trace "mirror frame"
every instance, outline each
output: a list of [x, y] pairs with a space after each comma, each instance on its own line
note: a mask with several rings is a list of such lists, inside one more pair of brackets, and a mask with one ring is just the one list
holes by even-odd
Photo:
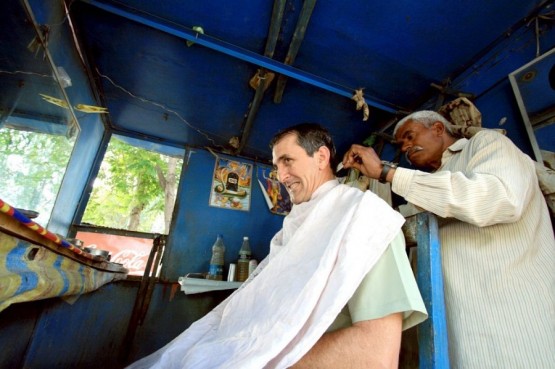
[[68, 124], [68, 132], [71, 132], [70, 136], [78, 135], [81, 129], [74, 110], [68, 95], [67, 95], [56, 65], [44, 39], [42, 33], [34, 15], [32, 8], [27, 0], [23, 0], [22, 3], [35, 31], [36, 36], [40, 40], [41, 46], [45, 54], [46, 58], [57, 84], [58, 84], [63, 99], [67, 102], [69, 113], [71, 120]]
[[541, 151], [536, 138], [534, 128], [532, 124], [521, 93], [517, 79], [517, 76], [524, 71], [543, 61], [543, 60], [555, 55], [555, 47], [549, 51], [531, 61], [508, 75], [523, 121], [530, 141], [535, 158], [535, 160], [541, 163], [543, 162]]

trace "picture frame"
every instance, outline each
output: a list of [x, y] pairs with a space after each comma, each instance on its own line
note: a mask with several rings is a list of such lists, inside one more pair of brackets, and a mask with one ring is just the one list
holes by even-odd
[[234, 160], [219, 157], [216, 158], [210, 194], [209, 205], [215, 207], [233, 210], [246, 211], [250, 211], [252, 177], [253, 165], [248, 163], [241, 162]]
[[257, 166], [257, 179], [269, 210], [275, 214], [286, 216], [290, 212], [292, 205], [289, 194], [283, 184], [278, 180], [276, 171], [272, 167]]

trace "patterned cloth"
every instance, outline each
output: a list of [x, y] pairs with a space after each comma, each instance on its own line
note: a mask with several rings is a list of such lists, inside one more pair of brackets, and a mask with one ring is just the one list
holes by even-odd
[[413, 204], [443, 218], [440, 223], [440, 234], [448, 325], [450, 358], [453, 369], [521, 368], [552, 369], [555, 362], [555, 241], [547, 208], [536, 178], [533, 161], [519, 150], [508, 138], [493, 131], [486, 130], [477, 134], [471, 140], [460, 139], [444, 152], [440, 169], [433, 174], [398, 167], [393, 178], [392, 190]]
[[59, 297], [75, 299], [79, 295], [92, 291], [111, 281], [126, 278], [126, 273], [114, 273], [102, 271], [85, 265], [58, 254], [45, 247], [41, 247], [7, 234], [0, 232], [0, 312], [12, 304], [16, 303], [55, 297]]
[[65, 239], [51, 232], [39, 224], [28, 218], [15, 208], [0, 199], [0, 212], [1, 212], [10, 216], [28, 228], [36, 232], [45, 238], [71, 251], [88, 259], [99, 261], [104, 261], [104, 258], [89, 253], [70, 243]]
[[30, 229], [36, 232], [45, 238], [75, 253], [83, 256], [87, 258], [96, 260], [100, 260], [100, 257], [92, 255], [84, 251], [70, 243], [68, 241], [49, 231], [37, 223], [31, 220], [16, 209], [2, 200], [0, 198], [0, 212], [4, 213], [12, 217]]
[[[453, 134], [457, 137], [471, 138], [473, 136], [477, 133], [485, 129], [481, 127], [482, 121], [482, 116], [480, 112], [472, 102], [464, 97], [460, 97], [440, 107], [438, 113], [440, 114], [453, 124]], [[492, 129], [502, 134], [506, 134], [506, 130], [502, 129]]]

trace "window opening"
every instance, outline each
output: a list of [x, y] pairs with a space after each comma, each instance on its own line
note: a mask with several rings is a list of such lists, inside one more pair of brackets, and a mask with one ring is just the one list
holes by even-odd
[[11, 128], [8, 121], [6, 125], [0, 129], [0, 181], [0, 198], [16, 208], [28, 210], [39, 213], [34, 221], [43, 226], [47, 225], [69, 161], [74, 142], [73, 138], [69, 140], [66, 136]]
[[[96, 179], [80, 225], [75, 227], [77, 231], [76, 238], [83, 240], [85, 247], [94, 247], [111, 252], [111, 262], [121, 263], [130, 270], [130, 275], [142, 275], [151, 249], [153, 234], [168, 234], [174, 207], [183, 161], [184, 150], [173, 149], [171, 156], [166, 154], [162, 147], [155, 148], [148, 142], [114, 135], [111, 139]], [[96, 228], [93, 232], [89, 230]]]

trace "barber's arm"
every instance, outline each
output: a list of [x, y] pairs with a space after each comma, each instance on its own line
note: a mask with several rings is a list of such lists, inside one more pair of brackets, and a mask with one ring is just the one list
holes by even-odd
[[382, 318], [357, 322], [350, 327], [341, 329], [324, 334], [320, 339], [303, 358], [291, 368], [295, 369], [312, 368], [324, 369], [329, 368], [367, 368], [392, 369], [397, 368], [401, 341], [402, 327], [402, 313], [395, 313]]
[[532, 186], [537, 185], [532, 162], [513, 145], [508, 138], [493, 132], [483, 132], [468, 144], [470, 158], [466, 166], [458, 171], [443, 170], [433, 173], [429, 173], [402, 168], [397, 169], [392, 185], [392, 190], [413, 204], [445, 218], [454, 218], [478, 226], [515, 222], [519, 219], [530, 199]]

